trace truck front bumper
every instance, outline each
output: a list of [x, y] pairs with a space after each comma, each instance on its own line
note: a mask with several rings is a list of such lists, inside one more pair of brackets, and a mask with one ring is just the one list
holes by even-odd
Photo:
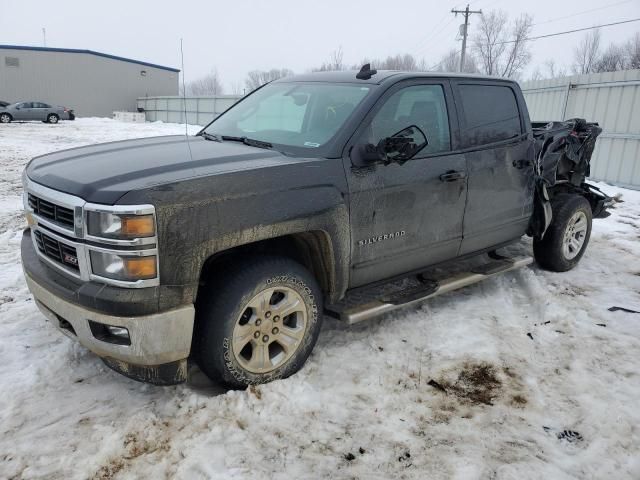
[[[68, 302], [51, 293], [25, 272], [26, 281], [38, 307], [50, 323], [64, 334], [77, 341], [103, 359], [109, 367], [131, 378], [152, 383], [169, 385], [185, 381], [187, 372], [187, 358], [190, 352], [195, 311], [193, 306], [187, 306], [161, 313], [136, 317], [125, 317], [106, 315]], [[117, 337], [108, 338], [99, 326], [108, 326], [127, 328], [130, 344], [112, 343], [121, 339]]]
[[[190, 353], [194, 322], [195, 310], [192, 304], [180, 306], [166, 311], [144, 315], [126, 316], [113, 315], [100, 312], [69, 301], [62, 296], [52, 292], [45, 276], [48, 267], [38, 260], [29, 242], [23, 242], [23, 267], [27, 285], [35, 300], [36, 304], [50, 323], [67, 336], [78, 341], [84, 346], [102, 358], [109, 367], [131, 378], [141, 381], [163, 385], [176, 384], [186, 380], [187, 368], [187, 358]], [[110, 335], [106, 326], [125, 328], [129, 338]], [[42, 273], [43, 279], [38, 278], [38, 273]]]

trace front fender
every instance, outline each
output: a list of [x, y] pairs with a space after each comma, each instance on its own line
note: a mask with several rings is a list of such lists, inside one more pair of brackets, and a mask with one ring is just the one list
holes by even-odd
[[303, 232], [321, 232], [330, 242], [331, 262], [330, 283], [333, 287], [330, 297], [342, 295], [347, 288], [350, 260], [349, 210], [345, 202], [346, 182], [341, 164], [336, 161], [323, 159], [319, 161], [198, 178], [169, 185], [163, 185], [125, 195], [119, 203], [150, 203], [156, 206], [160, 263], [160, 285], [197, 286], [203, 265], [211, 256], [229, 249], [265, 240]]

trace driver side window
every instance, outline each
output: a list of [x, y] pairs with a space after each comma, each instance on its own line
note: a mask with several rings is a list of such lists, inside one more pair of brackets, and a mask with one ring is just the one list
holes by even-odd
[[430, 154], [451, 151], [449, 124], [447, 111], [443, 88], [441, 85], [416, 85], [403, 88], [389, 97], [374, 117], [367, 132], [367, 143], [377, 145], [379, 141], [394, 134], [407, 127], [414, 125], [418, 126], [424, 133], [429, 144], [418, 154], [417, 158]]

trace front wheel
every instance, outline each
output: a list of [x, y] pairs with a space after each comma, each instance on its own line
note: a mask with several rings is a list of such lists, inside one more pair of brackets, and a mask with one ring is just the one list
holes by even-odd
[[542, 240], [534, 240], [533, 244], [534, 256], [538, 264], [545, 269], [552, 271], [561, 272], [567, 271], [575, 267], [583, 255], [589, 242], [592, 226], [592, 213], [590, 203], [583, 197], [576, 194], [569, 194], [556, 197], [552, 202], [552, 222]]
[[0, 113], [0, 123], [10, 123], [12, 120], [12, 116], [6, 113], [2, 113], [1, 115]]
[[201, 369], [211, 378], [236, 388], [242, 388], [252, 384], [264, 383], [280, 378], [285, 378], [297, 372], [303, 365], [313, 349], [320, 331], [322, 319], [322, 293], [314, 277], [301, 265], [287, 258], [279, 257], [258, 257], [253, 261], [242, 264], [200, 292], [207, 297], [199, 302], [193, 352]]

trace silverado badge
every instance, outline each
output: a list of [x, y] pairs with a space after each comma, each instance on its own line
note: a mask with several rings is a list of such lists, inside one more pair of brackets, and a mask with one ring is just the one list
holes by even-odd
[[393, 239], [405, 236], [406, 232], [404, 231], [398, 231], [387, 234], [377, 236], [358, 241], [358, 246], [362, 247], [363, 246], [372, 244], [387, 240]]

